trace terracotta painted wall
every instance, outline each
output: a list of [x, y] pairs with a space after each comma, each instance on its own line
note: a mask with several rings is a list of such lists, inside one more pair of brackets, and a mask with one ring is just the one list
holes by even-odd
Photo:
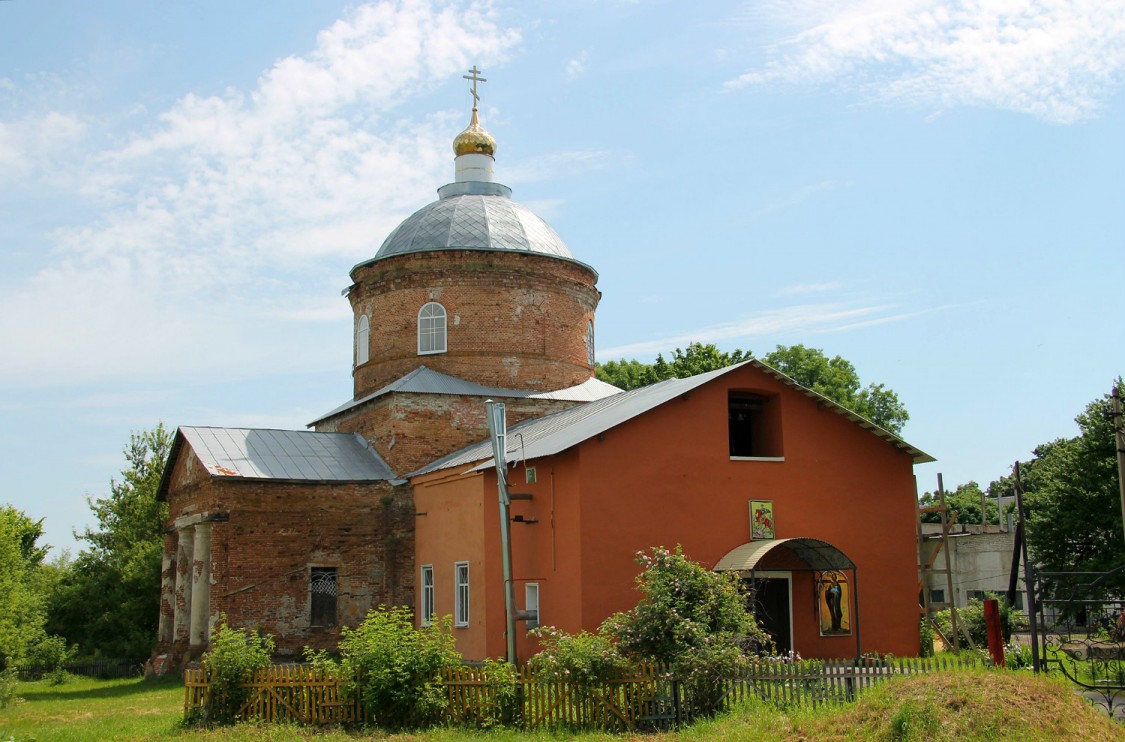
[[[863, 648], [904, 655], [917, 653], [916, 558], [912, 462], [908, 455], [812, 400], [748, 366], [606, 433], [604, 441], [592, 440], [580, 445], [582, 515], [580, 531], [569, 536], [583, 541], [583, 625], [592, 626], [612, 612], [629, 608], [637, 597], [627, 589], [639, 569], [632, 559], [635, 551], [655, 544], [671, 548], [680, 543], [689, 557], [710, 566], [735, 547], [749, 541], [749, 499], [773, 499], [778, 538], [813, 537], [830, 542], [858, 564]], [[785, 462], [730, 460], [727, 435], [727, 389], [745, 389], [779, 395]], [[854, 638], [818, 637], [812, 587], [807, 575], [797, 575], [793, 593], [795, 645], [809, 656], [854, 656]]]

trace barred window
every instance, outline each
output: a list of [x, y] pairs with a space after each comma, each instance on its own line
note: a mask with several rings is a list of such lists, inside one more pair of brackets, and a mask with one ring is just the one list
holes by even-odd
[[336, 568], [319, 568], [313, 567], [310, 572], [311, 614], [311, 626], [335, 626], [337, 621], [338, 584]]
[[587, 358], [589, 365], [594, 366], [596, 361], [595, 348], [594, 323], [591, 319], [590, 321], [588, 321], [586, 345], [587, 353], [588, 357]]

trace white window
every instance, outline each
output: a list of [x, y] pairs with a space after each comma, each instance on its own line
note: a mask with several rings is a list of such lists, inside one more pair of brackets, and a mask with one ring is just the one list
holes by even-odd
[[419, 313], [418, 324], [418, 355], [427, 354], [444, 353], [447, 349], [447, 312], [441, 304], [434, 302], [429, 302], [422, 307]]
[[421, 571], [420, 625], [424, 626], [428, 626], [432, 624], [432, 620], [435, 613], [434, 596], [434, 573], [432, 565], [422, 565]]
[[525, 610], [529, 615], [525, 625], [528, 630], [539, 627], [539, 585], [536, 583], [527, 583], [525, 586]]
[[465, 627], [469, 626], [470, 605], [469, 562], [456, 562], [455, 567], [455, 599], [454, 626]]
[[355, 362], [357, 366], [367, 363], [369, 359], [370, 335], [370, 329], [368, 315], [362, 315], [357, 322], [356, 336], [355, 341], [356, 345], [355, 352]]
[[588, 356], [588, 362], [591, 366], [595, 364], [595, 348], [594, 325], [593, 320], [588, 321], [586, 345]]

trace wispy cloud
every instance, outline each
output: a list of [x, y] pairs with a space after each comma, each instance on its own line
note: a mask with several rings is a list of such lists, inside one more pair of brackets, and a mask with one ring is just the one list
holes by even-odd
[[828, 282], [806, 283], [796, 284], [780, 288], [776, 293], [782, 296], [795, 295], [826, 292], [840, 289], [843, 285], [837, 281], [830, 281]]
[[862, 306], [852, 306], [836, 303], [796, 305], [759, 313], [732, 322], [706, 326], [676, 335], [597, 350], [600, 359], [644, 357], [667, 352], [692, 342], [719, 343], [732, 341], [744, 343], [759, 337], [773, 335], [784, 332], [794, 334], [823, 334], [846, 331], [869, 325], [900, 321], [919, 315], [918, 311], [903, 312], [899, 307], [889, 304]]
[[749, 71], [725, 83], [730, 89], [769, 84], [829, 84], [855, 90], [873, 99], [901, 102], [938, 109], [967, 105], [1020, 111], [1054, 123], [1071, 123], [1095, 116], [1103, 101], [1119, 89], [1125, 74], [1125, 0], [855, 0], [801, 0], [769, 3], [756, 10], [766, 24], [788, 26], [792, 34], [769, 50], [769, 59], [763, 67]]
[[568, 81], [572, 81], [580, 77], [585, 71], [585, 65], [588, 54], [587, 51], [582, 51], [579, 55], [569, 60], [566, 66], [566, 74]]
[[[295, 329], [279, 317], [316, 323], [347, 314], [346, 301], [336, 311], [324, 305], [325, 285], [340, 282], [339, 262], [316, 260], [327, 254], [355, 261], [371, 256], [398, 220], [431, 197], [434, 184], [449, 178], [448, 138], [463, 123], [447, 114], [412, 119], [401, 112], [401, 102], [450, 80], [471, 64], [496, 64], [519, 42], [519, 32], [498, 25], [488, 5], [466, 2], [384, 2], [356, 7], [318, 35], [312, 52], [279, 60], [248, 90], [229, 89], [221, 96], [185, 95], [119, 148], [84, 154], [67, 165], [81, 182], [67, 195], [97, 202], [100, 215], [95, 221], [54, 233], [50, 263], [0, 296], [0, 381], [36, 384], [72, 379], [76, 358], [86, 379], [226, 371], [252, 375], [270, 367], [296, 372], [325, 362], [315, 344], [298, 354], [289, 349]], [[81, 135], [80, 121], [60, 115], [0, 122], [0, 167], [32, 167], [33, 143]], [[325, 262], [334, 264], [333, 275], [325, 275]]]
[[503, 169], [500, 179], [509, 184], [536, 182], [553, 179], [563, 175], [571, 175], [603, 169], [612, 162], [619, 162], [622, 158], [609, 150], [590, 148], [552, 152], [523, 160]]

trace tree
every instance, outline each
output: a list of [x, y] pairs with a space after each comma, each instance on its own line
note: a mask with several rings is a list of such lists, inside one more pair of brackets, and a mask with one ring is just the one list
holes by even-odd
[[1122, 564], [1125, 553], [1122, 529], [1116, 457], [1116, 443], [1111, 415], [1112, 403], [1110, 395], [1090, 403], [1076, 419], [1081, 434], [1073, 438], [1057, 440], [1037, 446], [1033, 460], [1022, 467], [1021, 477], [1026, 494], [1027, 535], [1030, 555], [1044, 569], [1052, 571], [1106, 571]]
[[48, 628], [80, 646], [82, 654], [103, 656], [136, 657], [148, 655], [155, 640], [159, 613], [161, 560], [167, 505], [155, 497], [172, 442], [172, 435], [162, 423], [152, 430], [133, 434], [124, 452], [129, 467], [123, 471], [121, 480], [111, 480], [109, 497], [87, 500], [98, 522], [97, 530], [88, 529], [78, 537], [90, 546], [81, 552], [61, 579], [55, 599], [51, 603]]
[[[790, 346], [778, 345], [776, 349], [762, 358], [763, 362], [790, 377], [802, 385], [855, 412], [881, 427], [898, 435], [909, 418], [909, 414], [895, 392], [882, 384], [869, 384], [862, 388], [858, 374], [853, 364], [839, 356], [828, 358], [822, 350], [798, 345]], [[738, 349], [728, 353], [719, 350], [715, 345], [692, 342], [685, 350], [675, 349], [671, 361], [666, 361], [661, 354], [651, 366], [635, 360], [612, 361], [596, 366], [597, 378], [626, 390], [633, 389], [670, 378], [683, 378], [732, 365], [750, 359], [751, 351]]]
[[35, 649], [46, 637], [44, 626], [46, 622], [45, 590], [39, 572], [48, 547], [38, 547], [37, 542], [42, 535], [42, 521], [33, 521], [22, 512], [7, 504], [0, 509], [0, 671], [29, 658]]
[[[965, 524], [981, 524], [981, 497], [985, 497], [987, 524], [1000, 525], [995, 486], [995, 481], [986, 492], [982, 490], [977, 482], [970, 481], [957, 486], [955, 490], [946, 493], [946, 504], [950, 511], [950, 522]], [[923, 507], [940, 505], [940, 497], [937, 492], [925, 492], [920, 499], [920, 503]], [[922, 522], [940, 523], [940, 513], [923, 513]], [[1004, 514], [1014, 512], [1014, 504], [1008, 501], [1004, 507]], [[951, 520], [956, 512], [956, 521]]]
[[776, 350], [763, 357], [763, 362], [788, 376], [804, 386], [848, 408], [879, 426], [897, 435], [909, 419], [909, 415], [895, 393], [882, 384], [871, 384], [861, 389], [859, 376], [853, 364], [838, 355], [829, 359], [822, 350], [798, 345], [790, 346], [778, 345]]

